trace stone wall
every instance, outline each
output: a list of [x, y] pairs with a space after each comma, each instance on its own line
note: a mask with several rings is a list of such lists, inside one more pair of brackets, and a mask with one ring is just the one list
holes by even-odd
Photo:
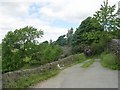
[[116, 54], [119, 60], [120, 60], [120, 39], [113, 39], [111, 43], [110, 44], [109, 50], [115, 54]]
[[72, 55], [62, 59], [60, 59], [57, 61], [50, 63], [49, 63], [45, 65], [43, 65], [37, 68], [32, 69], [20, 70], [12, 72], [9, 72], [2, 75], [2, 79], [3, 87], [6, 87], [8, 83], [14, 82], [18, 80], [20, 77], [27, 76], [28, 77], [33, 74], [38, 74], [42, 73], [46, 71], [54, 70], [55, 69], [60, 69], [56, 66], [59, 64], [61, 66], [65, 65], [63, 66], [65, 67], [69, 65], [78, 60], [79, 60], [79, 58], [80, 54], [75, 54], [77, 55]]

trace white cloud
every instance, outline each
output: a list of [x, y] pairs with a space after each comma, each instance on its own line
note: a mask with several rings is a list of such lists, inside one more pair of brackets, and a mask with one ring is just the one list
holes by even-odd
[[[44, 38], [40, 40], [49, 40], [51, 39], [56, 40], [58, 36], [59, 36], [66, 33], [68, 28], [53, 26], [51, 26], [51, 22], [53, 22], [57, 20], [62, 20], [68, 22], [78, 23], [78, 25], [79, 25], [81, 21], [85, 19], [86, 17], [91, 16], [97, 9], [98, 11], [100, 6], [103, 2], [103, 0], [31, 0], [27, 1], [23, 0], [1, 0], [0, 3], [0, 41], [1, 43], [1, 39], [4, 38], [5, 35], [8, 31], [12, 30], [13, 32], [16, 28], [17, 29], [27, 26], [33, 26], [39, 29], [45, 30], [44, 31]], [[38, 12], [30, 15], [29, 12], [30, 7], [32, 4], [36, 4], [40, 6], [40, 8], [32, 8], [35, 9], [33, 10], [38, 9]], [[117, 4], [119, 0], [109, 0], [110, 5]]]
[[[103, 5], [103, 0], [73, 0], [75, 1], [71, 0], [51, 0], [48, 5], [44, 6], [40, 9], [40, 13], [41, 13], [48, 18], [56, 19], [57, 18], [65, 20], [69, 22], [79, 22], [82, 18], [82, 20], [87, 17], [92, 15], [97, 9], [98, 11], [101, 5], [102, 3]], [[110, 5], [117, 4], [119, 0], [109, 0], [110, 4]]]

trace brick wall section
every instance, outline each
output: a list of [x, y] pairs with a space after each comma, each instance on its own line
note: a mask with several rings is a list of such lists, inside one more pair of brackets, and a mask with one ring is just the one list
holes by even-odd
[[63, 59], [58, 60], [60, 61], [54, 61], [56, 62], [49, 63], [45, 65], [43, 65], [37, 68], [32, 69], [20, 70], [12, 72], [9, 72], [2, 75], [2, 79], [3, 87], [6, 87], [7, 84], [18, 80], [19, 78], [24, 76], [28, 76], [28, 77], [33, 74], [38, 74], [42, 73], [46, 71], [54, 70], [55, 69], [59, 69], [57, 66], [57, 64], [59, 64], [61, 65], [59, 66], [64, 65], [64, 67], [65, 67], [73, 63], [74, 62], [76, 61], [74, 60], [79, 60], [79, 55], [81, 54], [75, 54], [77, 55], [72, 55], [67, 57]]

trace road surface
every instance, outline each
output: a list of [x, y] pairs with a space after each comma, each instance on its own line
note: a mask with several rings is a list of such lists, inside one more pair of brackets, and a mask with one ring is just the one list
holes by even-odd
[[116, 70], [112, 70], [105, 68], [101, 66], [99, 61], [97, 59], [90, 67], [86, 68], [79, 67], [83, 64], [78, 64], [63, 70], [64, 71], [62, 71], [56, 76], [47, 80], [42, 82], [43, 83], [39, 83], [33, 87], [38, 88], [118, 88], [118, 71]]

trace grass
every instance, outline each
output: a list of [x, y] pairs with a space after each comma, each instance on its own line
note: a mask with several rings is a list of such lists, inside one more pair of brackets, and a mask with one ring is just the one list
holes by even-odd
[[116, 70], [120, 70], [120, 63], [117, 57], [117, 56], [112, 53], [109, 53], [105, 54], [107, 53], [102, 53], [101, 56], [101, 61], [100, 61], [102, 66], [106, 67], [110, 69]]
[[91, 64], [92, 65], [94, 61], [94, 59], [88, 59], [90, 60], [86, 62], [80, 67], [84, 68], [88, 68]]
[[7, 87], [12, 88], [26, 88], [30, 86], [32, 86], [38, 83], [39, 82], [44, 81], [42, 80], [46, 80], [56, 75], [61, 71], [59, 70], [52, 70], [54, 71], [47, 72], [40, 74], [35, 74], [31, 75], [28, 77], [25, 76], [20, 78], [20, 79], [15, 82], [8, 83], [10, 84], [8, 85], [7, 86]]
[[83, 54], [85, 53], [82, 53], [78, 55], [74, 57], [73, 57], [75, 61], [71, 64], [69, 66], [68, 64], [66, 68], [69, 67], [70, 67], [77, 64], [84, 62], [86, 59], [87, 61], [87, 57]]
[[74, 56], [75, 62], [74, 61], [75, 64], [85, 62], [83, 61], [87, 60], [87, 57], [83, 54], [85, 53], [81, 53], [79, 56], [75, 57]]

